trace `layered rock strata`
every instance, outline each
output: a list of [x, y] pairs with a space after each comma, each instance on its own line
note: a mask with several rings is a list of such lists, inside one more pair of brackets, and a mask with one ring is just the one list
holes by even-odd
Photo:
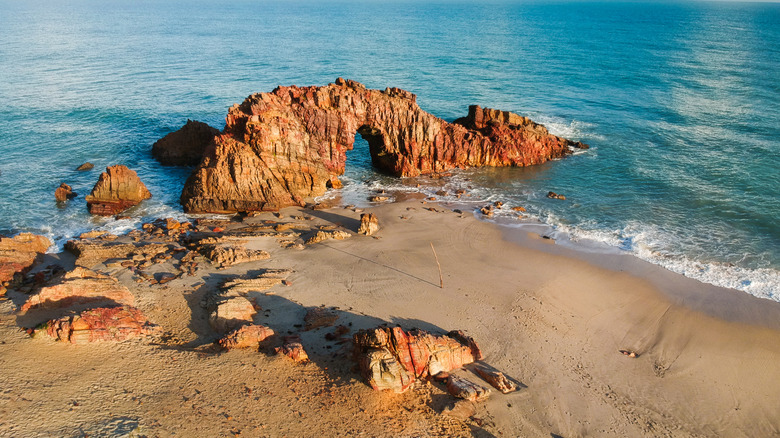
[[478, 360], [482, 359], [482, 354], [473, 339], [465, 337], [462, 332], [452, 332], [446, 336], [437, 336], [421, 330], [412, 330], [408, 332], [399, 327], [390, 328], [381, 327], [374, 329], [362, 330], [355, 334], [353, 338], [356, 359], [364, 377], [375, 390], [388, 390], [399, 393], [404, 392], [418, 379], [431, 377], [441, 372], [447, 372]]
[[121, 341], [132, 338], [147, 335], [154, 333], [156, 329], [139, 310], [133, 307], [125, 306], [123, 307], [97, 308], [84, 311], [77, 315], [63, 317], [49, 321], [36, 329], [35, 334], [43, 333], [58, 341], [79, 344], [100, 341]]
[[12, 238], [6, 237], [0, 237], [0, 297], [5, 295], [6, 289], [16, 278], [20, 274], [24, 274], [32, 267], [39, 255], [44, 254], [52, 243], [47, 237], [28, 233], [22, 233]]
[[339, 78], [335, 83], [320, 87], [279, 87], [269, 93], [255, 93], [229, 110], [224, 131], [206, 147], [201, 162], [188, 180], [182, 193], [181, 202], [188, 213], [269, 210], [292, 205], [303, 205], [305, 199], [323, 194], [328, 186], [338, 186], [338, 178], [345, 170], [346, 152], [352, 149], [356, 133], [368, 141], [373, 165], [383, 172], [399, 176], [414, 176], [445, 171], [449, 169], [479, 166], [528, 166], [569, 155], [573, 147], [587, 147], [550, 134], [545, 127], [515, 114], [471, 106], [469, 116], [451, 124], [422, 110], [417, 104], [415, 94], [399, 89], [371, 90], [359, 83]]

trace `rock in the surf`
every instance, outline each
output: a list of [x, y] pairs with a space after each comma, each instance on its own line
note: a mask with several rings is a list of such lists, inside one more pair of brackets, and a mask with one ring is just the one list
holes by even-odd
[[108, 166], [105, 172], [101, 173], [99, 179], [86, 199], [89, 212], [96, 215], [109, 216], [119, 213], [137, 204], [146, 199], [151, 198], [151, 194], [134, 171], [122, 165]]

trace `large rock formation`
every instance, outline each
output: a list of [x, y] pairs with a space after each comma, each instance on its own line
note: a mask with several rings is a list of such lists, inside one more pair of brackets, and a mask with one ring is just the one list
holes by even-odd
[[412, 176], [474, 166], [528, 166], [569, 155], [572, 147], [586, 146], [550, 134], [545, 127], [512, 113], [471, 107], [469, 116], [454, 123], [448, 123], [420, 109], [413, 94], [400, 89], [371, 90], [356, 82], [339, 78], [336, 83], [321, 87], [279, 87], [271, 92], [254, 94], [229, 109], [224, 130], [206, 149], [202, 160], [187, 182], [180, 199], [186, 212], [226, 212], [276, 209], [283, 206], [303, 204], [305, 199], [325, 192], [327, 186], [337, 186], [337, 176], [344, 172], [347, 151], [352, 149], [355, 136], [359, 132], [368, 142], [373, 164], [382, 171], [399, 176]]
[[122, 165], [108, 166], [105, 172], [101, 173], [98, 181], [93, 188], [91, 193], [86, 198], [88, 209], [91, 214], [106, 216], [114, 215], [152, 196], [135, 172]]
[[201, 122], [188, 120], [186, 124], [178, 130], [171, 133], [154, 143], [152, 150], [152, 154], [162, 165], [197, 165], [200, 161], [206, 148], [214, 139], [219, 134], [219, 130]]
[[52, 284], [42, 288], [38, 293], [29, 297], [20, 310], [24, 312], [37, 307], [60, 308], [66, 308], [72, 304], [99, 301], [104, 301], [114, 305], [134, 305], [134, 297], [128, 289], [114, 278], [77, 266], [73, 271], [67, 273], [61, 278]]

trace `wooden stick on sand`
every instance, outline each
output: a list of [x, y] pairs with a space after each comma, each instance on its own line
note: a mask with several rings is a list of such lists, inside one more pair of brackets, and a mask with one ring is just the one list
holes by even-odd
[[436, 261], [438, 268], [440, 280], [440, 288], [444, 289], [443, 288], [443, 280], [441, 268], [434, 246], [432, 242], [430, 242], [431, 247], [436, 260]]

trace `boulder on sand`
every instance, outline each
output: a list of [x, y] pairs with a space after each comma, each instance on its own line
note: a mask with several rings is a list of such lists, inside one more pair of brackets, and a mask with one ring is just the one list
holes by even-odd
[[64, 317], [48, 321], [40, 326], [34, 331], [35, 335], [42, 333], [47, 335], [58, 341], [80, 344], [99, 341], [120, 341], [153, 333], [156, 329], [137, 308], [126, 306], [124, 307], [96, 308], [84, 311], [77, 315]]
[[404, 392], [417, 379], [430, 377], [442, 372], [447, 372], [473, 362], [482, 358], [481, 353], [475, 343], [471, 340], [472, 345], [462, 343], [461, 339], [471, 339], [461, 332], [450, 332], [458, 333], [457, 337], [436, 335], [420, 330], [405, 331], [400, 327], [381, 327], [362, 331], [356, 333], [353, 338], [355, 356], [364, 377], [375, 390], [390, 390], [396, 392]]
[[372, 235], [379, 230], [379, 225], [378, 218], [372, 213], [363, 213], [360, 217], [360, 225], [358, 231], [359, 234]]

